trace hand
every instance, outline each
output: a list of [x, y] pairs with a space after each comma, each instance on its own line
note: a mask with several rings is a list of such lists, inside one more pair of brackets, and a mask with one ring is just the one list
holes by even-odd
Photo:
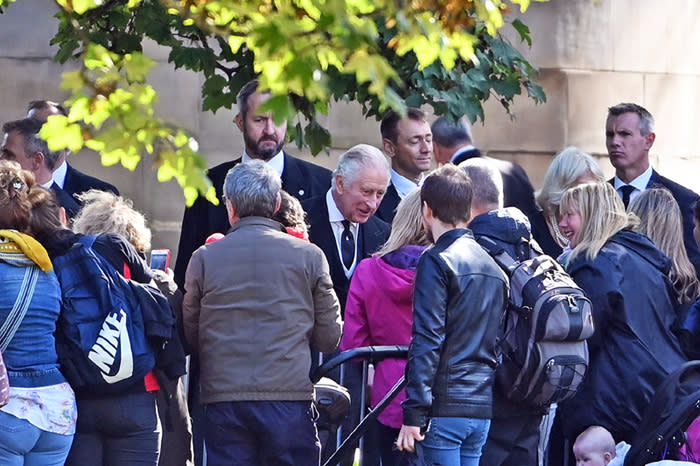
[[402, 425], [396, 442], [397, 448], [401, 451], [415, 452], [415, 442], [424, 440], [424, 435], [420, 433], [420, 428], [417, 426], [412, 426]]

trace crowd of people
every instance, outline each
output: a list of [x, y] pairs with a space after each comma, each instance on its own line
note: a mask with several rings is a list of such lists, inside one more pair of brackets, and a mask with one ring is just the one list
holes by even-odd
[[[616, 175], [607, 181], [594, 157], [575, 148], [566, 148], [552, 160], [540, 191], [535, 192], [522, 166], [484, 156], [475, 146], [468, 121], [438, 118], [433, 122], [419, 109], [409, 107], [405, 115], [389, 111], [380, 123], [381, 148], [361, 143], [343, 153], [334, 172], [289, 155], [284, 149], [287, 125], [258, 110], [270, 96], [251, 81], [238, 93], [236, 124], [243, 136], [245, 154], [207, 171], [221, 201], [217, 206], [201, 197], [185, 211], [174, 270], [153, 270], [146, 261], [152, 238], [145, 217], [111, 185], [78, 171], [67, 162], [68, 150], [51, 151], [38, 132], [50, 115], [67, 115], [65, 107], [50, 101], [31, 101], [26, 118], [4, 123], [0, 165], [0, 307], [0, 345], [10, 384], [10, 401], [0, 409], [0, 465], [319, 465], [323, 447], [318, 440], [312, 369], [342, 351], [374, 345], [408, 345], [408, 358], [380, 360], [373, 369], [370, 397], [362, 399], [363, 373], [356, 360], [344, 364], [342, 382], [351, 393], [351, 408], [343, 435], [405, 375], [406, 387], [371, 424], [364, 437], [363, 466], [420, 464], [504, 466], [580, 464], [622, 464], [622, 443], [632, 444], [656, 388], [670, 373], [700, 353], [700, 203], [696, 193], [664, 177], [651, 167], [648, 156], [655, 139], [653, 116], [640, 105], [624, 103], [610, 107], [605, 125], [606, 147]], [[496, 383], [504, 318], [509, 302], [509, 277], [479, 241], [486, 237], [517, 261], [529, 258], [523, 244], [556, 258], [591, 302], [595, 332], [588, 340], [588, 369], [578, 393], [554, 406], [526, 406], [509, 398]], [[61, 279], [81, 266], [60, 260], [87, 239], [93, 251], [128, 280], [148, 284], [168, 301], [175, 322], [167, 347], [161, 344], [151, 370], [116, 392], [99, 393], [71, 384], [63, 342], [67, 337], [63, 319], [71, 307]], [[113, 358], [125, 358], [123, 338], [108, 349]], [[190, 354], [186, 385], [178, 365]]]

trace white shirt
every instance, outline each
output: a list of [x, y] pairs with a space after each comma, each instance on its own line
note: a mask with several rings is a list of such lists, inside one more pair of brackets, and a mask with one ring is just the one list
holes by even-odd
[[[284, 158], [283, 151], [281, 151], [267, 162], [281, 177], [284, 169]], [[248, 154], [244, 152], [242, 159], [243, 163], [253, 160]]]
[[[636, 189], [630, 194], [630, 202], [646, 189], [652, 175], [653, 168], [650, 165], [647, 170], [640, 175], [628, 184]], [[621, 194], [619, 190], [623, 186], [628, 185], [616, 176], [614, 178], [614, 186], [616, 190], [620, 194]]]
[[390, 175], [391, 183], [394, 187], [399, 195], [400, 199], [404, 199], [410, 192], [416, 188], [421, 186], [425, 177], [424, 174], [421, 174], [421, 178], [418, 184], [407, 178], [395, 171], [396, 170], [390, 169]]
[[342, 234], [344, 231], [344, 227], [342, 223], [345, 219], [344, 215], [340, 211], [337, 206], [333, 197], [331, 187], [326, 194], [326, 204], [327, 204], [329, 220], [335, 237], [338, 254], [346, 276], [349, 280], [353, 273], [357, 263], [357, 240], [359, 229], [359, 223], [350, 222], [350, 229], [352, 233], [355, 244], [355, 253], [351, 267], [348, 269], [343, 262], [342, 258], [341, 241]]
[[67, 172], [68, 165], [65, 160], [61, 165], [56, 168], [55, 169], [52, 174], [52, 179], [59, 187], [63, 189]]

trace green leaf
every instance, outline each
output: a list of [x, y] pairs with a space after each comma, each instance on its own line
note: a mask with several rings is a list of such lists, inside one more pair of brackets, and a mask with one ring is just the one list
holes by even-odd
[[134, 81], [143, 82], [152, 69], [155, 66], [155, 62], [141, 53], [132, 53], [125, 56], [124, 65], [124, 69], [128, 80], [133, 82]]
[[331, 137], [329, 132], [314, 120], [306, 126], [304, 131], [305, 135], [305, 139], [309, 146], [310, 151], [314, 155], [316, 155], [331, 145]]
[[287, 120], [289, 120], [296, 114], [296, 110], [288, 96], [284, 95], [280, 96], [273, 96], [267, 100], [264, 104], [260, 106], [259, 111], [264, 112], [271, 111], [275, 124], [280, 124]]
[[520, 19], [515, 19], [511, 24], [515, 30], [519, 33], [521, 41], [526, 42], [528, 46], [532, 46], [532, 39], [530, 35], [530, 30], [528, 26], [523, 23]]
[[67, 117], [60, 115], [53, 115], [48, 118], [46, 123], [41, 127], [40, 136], [47, 141], [50, 150], [54, 151], [61, 150], [67, 147], [73, 151], [77, 152], [82, 148], [83, 144], [82, 132], [80, 126], [76, 124], [70, 124]]

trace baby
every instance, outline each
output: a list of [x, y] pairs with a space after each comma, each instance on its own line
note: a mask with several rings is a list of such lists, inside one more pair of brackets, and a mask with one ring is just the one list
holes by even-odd
[[579, 435], [574, 443], [573, 450], [576, 460], [576, 466], [608, 466], [616, 456], [616, 446], [613, 438], [609, 431], [600, 426], [591, 426]]

